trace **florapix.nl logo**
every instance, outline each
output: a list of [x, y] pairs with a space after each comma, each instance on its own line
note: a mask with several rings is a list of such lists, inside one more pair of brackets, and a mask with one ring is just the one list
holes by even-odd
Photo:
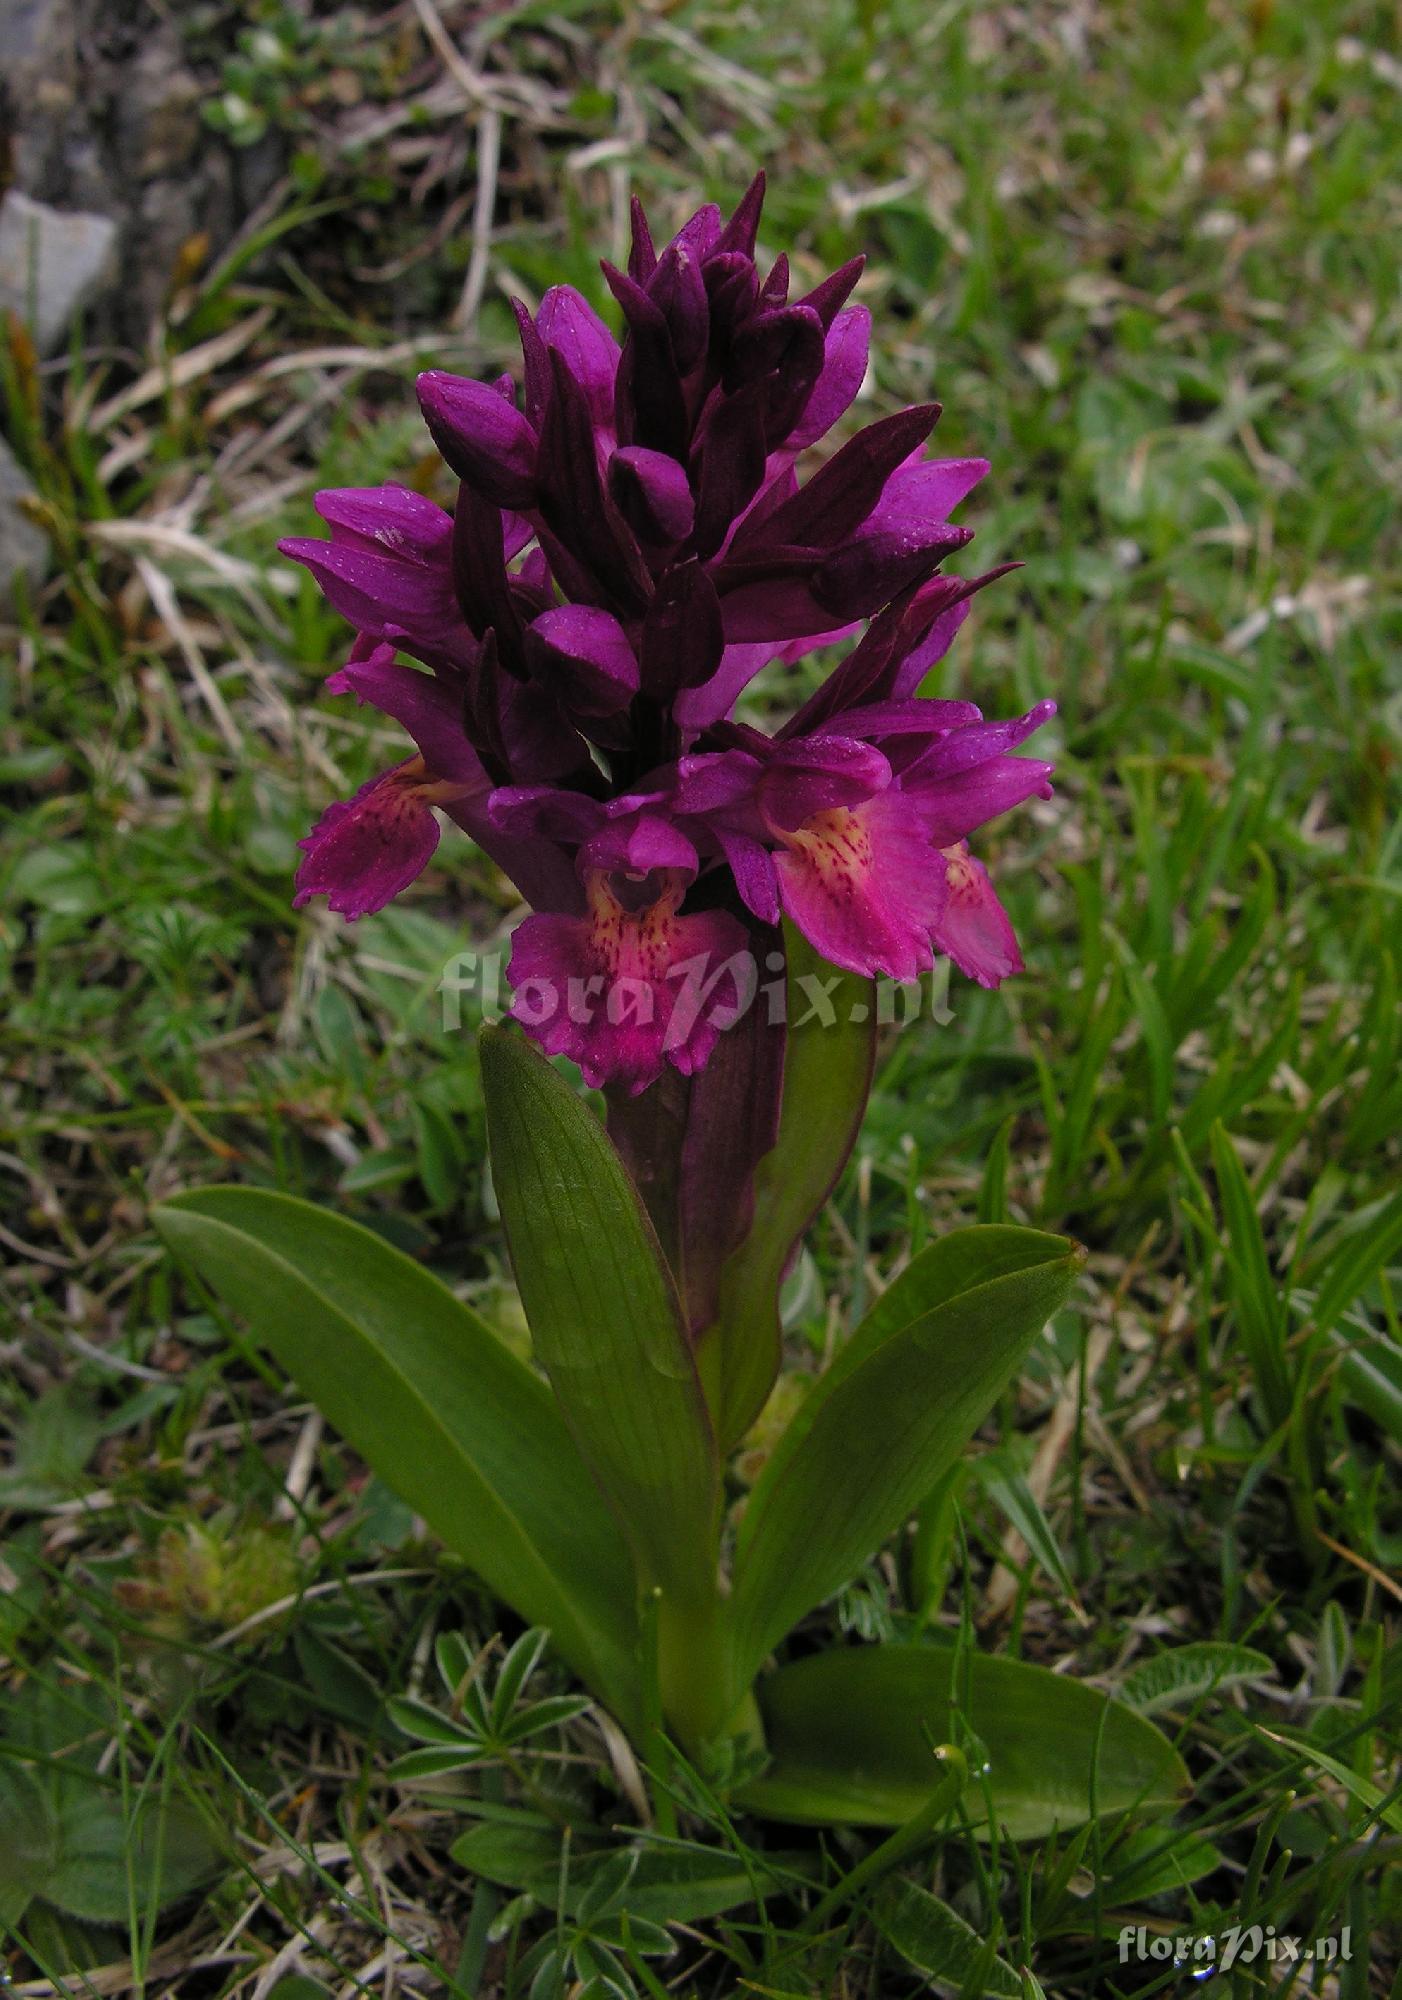
[[[724, 1030], [758, 1007], [772, 1025], [829, 1027], [874, 1019], [879, 1027], [905, 1028], [924, 1018], [944, 1027], [955, 1018], [949, 1006], [949, 960], [941, 958], [923, 978], [905, 983], [882, 977], [871, 983], [839, 973], [787, 977], [784, 955], [776, 950], [762, 960], [746, 951], [721, 959], [705, 953], [672, 966], [666, 974], [667, 1038], [680, 1043], [703, 1012]], [[558, 979], [532, 976], [511, 987], [502, 952], [463, 950], [445, 961], [437, 984], [444, 1032], [455, 1032], [510, 1015], [528, 1028], [541, 1029], [560, 1018], [585, 1027], [602, 1015], [614, 1026], [647, 1025], [659, 1005], [656, 981], [596, 975]]]

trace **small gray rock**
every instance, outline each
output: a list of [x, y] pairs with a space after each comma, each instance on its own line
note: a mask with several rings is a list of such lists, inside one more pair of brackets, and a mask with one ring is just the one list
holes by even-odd
[[12, 189], [0, 204], [0, 312], [13, 311], [29, 325], [36, 346], [43, 355], [53, 354], [65, 343], [73, 316], [98, 297], [115, 276], [117, 225], [110, 217], [82, 211], [63, 212]]
[[4, 620], [15, 583], [22, 576], [31, 593], [41, 587], [47, 571], [49, 548], [45, 534], [21, 509], [18, 503], [22, 496], [32, 494], [34, 489], [2, 438], [0, 438], [0, 623]]

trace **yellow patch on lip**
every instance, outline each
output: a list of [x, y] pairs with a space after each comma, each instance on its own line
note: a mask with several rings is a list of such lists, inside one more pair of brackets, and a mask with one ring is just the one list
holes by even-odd
[[870, 831], [859, 811], [839, 806], [820, 811], [792, 830], [776, 826], [772, 829], [792, 855], [809, 865], [824, 893], [834, 899], [852, 899], [872, 869], [874, 857]]
[[954, 846], [939, 850], [946, 864], [946, 878], [949, 889], [954, 895], [966, 899], [980, 894], [980, 887], [975, 867], [966, 842], [962, 842]]
[[624, 976], [651, 980], [664, 979], [675, 957], [676, 940], [682, 924], [677, 915], [688, 877], [682, 870], [659, 870], [660, 892], [656, 900], [634, 911], [627, 908], [614, 892], [608, 870], [590, 870], [585, 877], [590, 952], [599, 966], [611, 977]]
[[450, 804], [472, 792], [475, 788], [470, 784], [458, 781], [430, 777], [423, 756], [419, 755], [409, 760], [390, 776], [394, 785], [417, 802], [425, 804]]

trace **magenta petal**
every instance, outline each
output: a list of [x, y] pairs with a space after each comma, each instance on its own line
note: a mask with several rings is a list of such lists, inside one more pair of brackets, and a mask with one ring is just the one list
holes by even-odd
[[1048, 700], [1037, 704], [1022, 717], [1004, 721], [973, 721], [947, 735], [925, 752], [906, 774], [906, 783], [913, 784], [944, 779], [974, 768], [1015, 748], [1046, 723], [1056, 713], [1056, 704]]
[[851, 405], [862, 388], [868, 367], [871, 318], [867, 307], [853, 306], [839, 313], [826, 336], [823, 369], [796, 424], [784, 442], [789, 452], [804, 449], [825, 435]]
[[758, 795], [762, 815], [776, 826], [792, 830], [814, 815], [858, 803], [885, 789], [892, 776], [888, 761], [873, 745], [830, 734], [785, 744], [761, 778]]
[[277, 544], [281, 553], [309, 569], [332, 606], [360, 631], [388, 639], [428, 658], [433, 665], [445, 660], [464, 665], [475, 647], [457, 602], [447, 559], [437, 566], [408, 560], [358, 540], [340, 542], [288, 537]]
[[969, 529], [936, 524], [861, 532], [826, 560], [813, 579], [813, 597], [837, 620], [869, 616], [909, 586], [927, 577], [948, 553], [967, 544], [972, 537]]
[[746, 645], [726, 644], [718, 668], [711, 678], [698, 687], [683, 689], [675, 702], [674, 715], [687, 731], [698, 731], [726, 717], [747, 685], [776, 655], [774, 641]]
[[545, 785], [499, 787], [493, 791], [488, 801], [489, 822], [506, 835], [521, 839], [532, 837], [573, 846], [595, 831], [603, 819], [603, 809], [598, 801], [584, 794]]
[[1006, 978], [1025, 969], [1013, 929], [982, 864], [969, 855], [966, 844], [943, 857], [947, 866], [947, 897], [933, 934], [936, 945], [968, 976], [987, 988], [995, 988]]
[[747, 835], [718, 823], [712, 830], [730, 868], [741, 900], [763, 923], [778, 923], [781, 909], [778, 878], [773, 858], [765, 847]]
[[868, 522], [868, 528], [894, 527], [912, 521], [939, 523], [946, 521], [950, 513], [990, 471], [988, 460], [976, 459], [921, 461], [900, 467], [891, 476]]
[[448, 680], [438, 679], [393, 662], [391, 649], [384, 647], [365, 661], [352, 661], [327, 679], [327, 687], [334, 693], [353, 693], [361, 703], [370, 705], [399, 722], [415, 742], [430, 772], [436, 777], [468, 785], [485, 795], [490, 783], [463, 727], [462, 692]]
[[446, 562], [452, 529], [451, 515], [424, 496], [402, 486], [386, 485], [374, 488], [326, 489], [315, 494], [316, 511], [332, 528], [332, 540], [382, 548], [403, 561]]
[[834, 812], [807, 834], [798, 836], [775, 859], [784, 909], [824, 958], [851, 971], [909, 981], [933, 964], [931, 932], [946, 900], [943, 866], [917, 813], [901, 793], [889, 790], [847, 812]]
[[[635, 917], [607, 898], [585, 918], [534, 915], [516, 930], [507, 974], [514, 989], [512, 1013], [548, 1054], [563, 1054], [577, 1063], [590, 1087], [616, 1086], [635, 1096], [656, 1081], [668, 1063], [686, 1076], [703, 1067], [727, 1018], [734, 1018], [745, 998], [738, 961], [747, 961], [747, 935], [736, 919], [718, 910], [685, 917], [644, 911]], [[704, 989], [711, 973], [720, 975], [708, 992]]]
[[[882, 741], [888, 737], [926, 737], [928, 742], [943, 741], [953, 731], [982, 722], [981, 713], [974, 704], [955, 700], [909, 698], [872, 703], [847, 709], [820, 726], [814, 734], [834, 733], [869, 741]], [[923, 755], [925, 746], [917, 744], [913, 747]]]
[[439, 825], [414, 779], [421, 760], [414, 758], [362, 786], [351, 800], [332, 803], [300, 845], [305, 855], [297, 874], [294, 907], [300, 907], [314, 895], [326, 894], [331, 909], [351, 920], [381, 909], [419, 876], [439, 843]]
[[536, 497], [535, 476], [538, 445], [535, 431], [525, 416], [487, 384], [433, 369], [418, 376], [417, 389], [422, 412], [436, 446], [452, 470], [498, 507], [518, 509], [531, 507]]
[[757, 758], [739, 749], [720, 752], [708, 752], [681, 758], [669, 800], [677, 812], [690, 815], [706, 815], [732, 807], [751, 797], [763, 767]]
[[677, 870], [692, 878], [700, 862], [694, 843], [670, 820], [656, 813], [632, 813], [621, 818], [607, 820], [586, 842], [579, 857], [581, 867], [618, 871], [641, 878], [658, 869]]
[[1038, 760], [1007, 756], [983, 763], [969, 770], [923, 784], [910, 784], [906, 795], [917, 803], [933, 843], [940, 848], [950, 847], [980, 826], [1031, 797], [1050, 795], [1049, 781], [1055, 766]]

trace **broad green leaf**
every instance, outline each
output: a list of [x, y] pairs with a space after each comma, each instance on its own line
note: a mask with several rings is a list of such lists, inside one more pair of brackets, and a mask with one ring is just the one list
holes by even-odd
[[31, 1896], [42, 1891], [57, 1865], [58, 1830], [47, 1793], [26, 1766], [7, 1760], [0, 1764], [0, 1925], [17, 1923]]
[[545, 1384], [435, 1278], [366, 1229], [296, 1199], [254, 1189], [219, 1187], [177, 1196], [154, 1212], [162, 1236], [256, 1332], [347, 1440], [493, 1591], [528, 1620], [549, 1627], [556, 1649], [594, 1690], [629, 1716], [636, 1701], [632, 1571], [625, 1549]]
[[549, 1376], [570, 1429], [634, 1548], [642, 1578], [674, 1602], [699, 1602], [714, 1593], [719, 1459], [672, 1281], [636, 1192], [599, 1120], [546, 1060], [514, 1030], [485, 1028], [480, 1041], [494, 1184], [537, 1359]]
[[1275, 1674], [1273, 1662], [1259, 1651], [1234, 1643], [1206, 1641], [1170, 1649], [1137, 1664], [1125, 1676], [1118, 1691], [1119, 1699], [1144, 1716], [1187, 1706], [1210, 1692]]
[[[697, 1922], [754, 1902], [756, 1894], [776, 1891], [789, 1869], [775, 1857], [756, 1858], [751, 1867], [731, 1852], [688, 1842], [658, 1840], [637, 1849], [622, 1902], [630, 1916], [658, 1922]], [[485, 1823], [459, 1837], [450, 1850], [453, 1859], [476, 1875], [499, 1886], [527, 1893], [547, 1908], [556, 1908], [562, 1877], [560, 1831], [544, 1825]], [[572, 1840], [566, 1884], [565, 1916], [577, 1916], [585, 1899], [599, 1892], [604, 1871], [617, 1868], [621, 1857], [617, 1847], [591, 1851]]]
[[185, 1803], [150, 1797], [128, 1815], [118, 1794], [94, 1786], [66, 1791], [59, 1808], [57, 1860], [42, 1888], [43, 1898], [67, 1914], [89, 1922], [126, 1923], [133, 1903], [138, 1914], [180, 1899], [217, 1871], [221, 1859], [200, 1816]]
[[1022, 2000], [1023, 1988], [1019, 1974], [1001, 1958], [990, 1953], [984, 1939], [955, 1910], [910, 1880], [899, 1880], [886, 1885], [875, 1900], [871, 1913], [877, 1929], [890, 1945], [914, 1967], [942, 1989], [961, 1994], [972, 1975], [978, 1977], [977, 1992], [994, 2000]]
[[806, 1823], [900, 1825], [921, 1808], [933, 1784], [932, 1741], [957, 1740], [957, 1714], [986, 1751], [987, 1772], [976, 1774], [963, 1796], [977, 1831], [992, 1817], [1013, 1839], [1037, 1839], [1096, 1817], [1132, 1810], [1161, 1811], [1176, 1806], [1188, 1784], [1187, 1774], [1174, 1748], [1152, 1723], [1083, 1684], [1028, 1663], [932, 1645], [860, 1647], [814, 1655], [763, 1678], [757, 1688], [772, 1763], [738, 1795], [739, 1803], [763, 1815]]
[[10, 1465], [0, 1475], [0, 1507], [17, 1510], [45, 1507], [69, 1498], [80, 1488], [82, 1473], [101, 1433], [100, 1419], [91, 1401], [72, 1384], [64, 1381], [48, 1389], [27, 1407], [15, 1432]]
[[753, 1223], [743, 1244], [732, 1254], [721, 1277], [719, 1314], [698, 1345], [698, 1360], [709, 1390], [724, 1451], [748, 1431], [773, 1386], [780, 1362], [779, 1286], [796, 1244], [837, 1181], [856, 1138], [871, 1085], [877, 1023], [876, 989], [871, 981], [838, 970], [819, 957], [797, 929], [786, 922], [787, 1016], [782, 1106], [777, 1144], [761, 1161], [755, 1175]]
[[843, 1585], [871, 1552], [908, 1517], [950, 1467], [1015, 1370], [1031, 1341], [1072, 1288], [1083, 1254], [1067, 1238], [992, 1224], [956, 1232], [922, 1252], [886, 1292], [798, 1410], [752, 1493], [740, 1528], [729, 1612], [735, 1692], [740, 1695], [771, 1649], [803, 1615]]

